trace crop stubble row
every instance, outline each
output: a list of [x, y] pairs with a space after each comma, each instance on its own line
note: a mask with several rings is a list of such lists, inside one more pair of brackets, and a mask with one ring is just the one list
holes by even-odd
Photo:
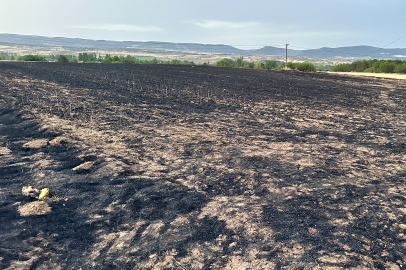
[[[70, 64], [32, 63], [1, 63], [0, 68], [2, 76], [2, 93], [17, 107], [30, 111], [40, 119], [53, 123], [55, 131], [64, 131], [58, 121], [89, 133], [76, 132], [77, 140], [86, 141], [94, 156], [103, 154], [105, 159], [100, 166], [106, 165], [108, 159], [120, 159], [131, 168], [125, 172], [157, 181], [162, 190], [170, 190], [170, 186], [182, 187], [180, 194], [141, 189], [135, 199], [128, 188], [123, 200], [136, 208], [131, 210], [121, 210], [120, 215], [130, 215], [128, 220], [120, 219], [122, 223], [138, 218], [146, 232], [163, 223], [160, 235], [170, 238], [174, 221], [185, 219], [176, 229], [184, 232], [188, 237], [178, 236], [179, 243], [154, 240], [141, 251], [133, 252], [139, 263], [129, 260], [129, 250], [112, 250], [105, 252], [125, 261], [129, 267], [135, 265], [147, 267], [161, 262], [152, 262], [143, 254], [174, 248], [181, 251], [178, 259], [181, 265], [201, 267], [234, 268], [248, 263], [254, 268], [310, 267], [316, 265], [348, 267], [387, 267], [404, 263], [405, 243], [401, 229], [406, 222], [403, 209], [404, 195], [405, 133], [404, 83], [399, 81], [358, 78], [326, 74], [222, 68], [195, 66]], [[133, 245], [141, 245], [146, 239], [133, 237]], [[105, 150], [115, 143], [122, 143], [112, 153]], [[90, 143], [97, 135], [104, 143]], [[114, 196], [121, 194], [117, 185], [112, 191]], [[98, 257], [93, 259], [97, 266], [103, 260]]]

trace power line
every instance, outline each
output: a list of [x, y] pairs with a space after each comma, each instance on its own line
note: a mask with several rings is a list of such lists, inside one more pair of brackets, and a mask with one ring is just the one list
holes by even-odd
[[319, 49], [307, 48], [303, 47], [295, 46], [292, 45], [291, 47], [299, 48], [301, 49], [312, 50], [316, 50], [325, 52], [336, 53], [351, 55], [358, 56], [363, 56], [359, 54], [355, 54], [346, 52], [334, 51], [328, 50], [324, 50], [320, 48]]
[[388, 44], [383, 47], [379, 47], [379, 48], [367, 54], [355, 54], [346, 52], [332, 51], [320, 49], [315, 49], [300, 47], [296, 46], [292, 46], [292, 47], [304, 49], [309, 50], [317, 50], [327, 52], [337, 53], [351, 55], [363, 57], [364, 56], [370, 56], [372, 54], [385, 48], [400, 40], [405, 37], [406, 37], [406, 35], [403, 36]]
[[406, 35], [405, 35], [400, 38], [392, 42], [385, 46], [378, 49], [374, 51], [369, 54], [363, 56], [367, 56], [377, 51], [381, 50], [394, 43], [405, 37], [406, 37]]

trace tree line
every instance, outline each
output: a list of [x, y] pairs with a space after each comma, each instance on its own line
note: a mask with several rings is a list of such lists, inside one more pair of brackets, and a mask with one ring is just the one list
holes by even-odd
[[332, 66], [331, 71], [340, 72], [361, 72], [384, 73], [406, 73], [406, 61], [400, 60], [381, 60], [374, 59], [368, 60], [357, 61], [350, 63], [343, 63]]
[[0, 60], [15, 60], [16, 56], [16, 54], [12, 53], [4, 52], [0, 52]]
[[[33, 55], [31, 54], [17, 57], [16, 60], [23, 61], [57, 62], [66, 63], [70, 62], [83, 63], [95, 63], [118, 64], [161, 64], [184, 65], [198, 65], [193, 61], [173, 59], [171, 60], [146, 59], [140, 59], [131, 55], [123, 56], [113, 56], [109, 54], [102, 56], [95, 53], [88, 53], [84, 52], [77, 55]], [[212, 63], [206, 62], [202, 64], [206, 66], [210, 65], [228, 67], [241, 67], [265, 69], [280, 69], [285, 68], [285, 63], [280, 61], [270, 60], [259, 62], [252, 62], [246, 61], [242, 56], [237, 59], [224, 58]], [[295, 63], [289, 62], [287, 65], [288, 68], [302, 71], [316, 71], [316, 68], [314, 64], [309, 62]]]
[[10, 60], [27, 61], [50, 62], [90, 63], [105, 63], [138, 64], [162, 64], [185, 65], [197, 65], [192, 61], [184, 60], [180, 60], [174, 59], [165, 61], [156, 59], [140, 59], [130, 55], [126, 56], [113, 56], [107, 53], [105, 56], [97, 55], [94, 53], [80, 53], [77, 55], [33, 55], [31, 54], [27, 55], [19, 56], [14, 59], [5, 58], [1, 58], [0, 60]]
[[[284, 62], [272, 60], [268, 60], [261, 62], [256, 62], [258, 63], [245, 61], [244, 60], [243, 56], [235, 60], [227, 58], [224, 58], [216, 62], [216, 66], [240, 67], [256, 68], [269, 69], [284, 69], [286, 66], [286, 63]], [[290, 69], [304, 71], [316, 71], [316, 66], [312, 63], [308, 62], [304, 62], [298, 63], [288, 62], [287, 67]]]
[[[169, 60], [159, 60], [155, 58], [151, 59], [140, 59], [131, 55], [123, 56], [113, 56], [109, 54], [102, 56], [100, 54], [83, 52], [76, 55], [28, 55], [18, 56], [14, 53], [0, 52], [0, 60], [36, 61], [47, 62], [66, 62], [94, 63], [123, 64], [161, 64], [184, 65], [198, 65], [192, 61], [175, 59]], [[316, 67], [313, 63], [307, 62], [296, 63], [288, 62], [287, 67], [292, 70], [309, 71], [318, 71], [329, 70], [335, 72], [362, 72], [385, 73], [406, 73], [406, 61], [402, 60], [381, 60], [374, 59], [370, 60], [362, 60], [349, 63], [342, 63], [331, 66], [324, 66], [320, 65]], [[241, 67], [265, 69], [282, 69], [286, 66], [285, 62], [269, 60], [258, 62], [252, 62], [246, 61], [242, 56], [236, 59], [224, 58], [212, 63], [206, 62], [200, 65], [206, 65], [229, 67]]]

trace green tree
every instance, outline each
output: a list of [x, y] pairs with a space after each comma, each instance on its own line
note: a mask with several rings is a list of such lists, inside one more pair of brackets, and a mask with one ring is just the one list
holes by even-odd
[[315, 65], [312, 63], [305, 61], [306, 62], [299, 63], [296, 65], [296, 69], [300, 71], [316, 71]]
[[296, 69], [296, 67], [295, 63], [289, 62], [288, 61], [287, 66], [289, 69]]
[[169, 64], [178, 65], [182, 64], [180, 60], [174, 59], [172, 59], [169, 63]]
[[127, 55], [122, 61], [122, 63], [129, 64], [135, 64], [135, 58], [129, 55]]
[[112, 63], [113, 62], [113, 58], [109, 55], [111, 54], [106, 54], [105, 58], [103, 59], [102, 63]]
[[332, 65], [331, 71], [338, 72], [348, 72], [352, 71], [352, 67], [351, 64], [347, 63], [340, 63], [342, 64], [337, 64], [333, 66]]
[[369, 72], [380, 73], [381, 71], [380, 67], [381, 63], [381, 61], [378, 61], [374, 63], [371, 68], [368, 68], [368, 70]]
[[284, 69], [286, 67], [286, 63], [284, 62], [282, 62], [278, 68], [279, 69]]
[[0, 59], [5, 60], [9, 60], [10, 58], [9, 59], [9, 54], [4, 52], [0, 52]]
[[236, 60], [236, 66], [239, 67], [243, 67], [244, 65], [243, 57], [242, 56], [240, 57]]
[[219, 66], [225, 66], [230, 67], [234, 66], [234, 61], [232, 59], [224, 58], [222, 59], [218, 61], [217, 61], [216, 65]]
[[395, 67], [396, 69], [396, 64], [394, 62], [388, 61], [384, 61], [382, 62], [381, 62], [379, 66], [380, 72], [387, 73], [394, 73]]
[[96, 53], [79, 53], [78, 58], [78, 60], [84, 62], [84, 63], [91, 62], [95, 62], [97, 59]]
[[37, 55], [26, 55], [18, 57], [18, 60], [23, 61], [45, 61], [45, 58], [41, 56]]
[[269, 69], [274, 69], [278, 67], [278, 65], [276, 61], [270, 60], [266, 60], [264, 64], [264, 68]]
[[397, 65], [395, 69], [395, 73], [406, 73], [406, 62], [404, 62], [402, 63]]
[[351, 63], [351, 71], [362, 72], [369, 68], [373, 65], [375, 61], [373, 60], [364, 60], [362, 61], [358, 61]]
[[68, 58], [66, 56], [62, 55], [61, 55], [57, 58], [57, 62], [64, 63], [65, 63], [69, 62]]
[[259, 63], [256, 63], [254, 67], [257, 68], [262, 68], [262, 63], [258, 62]]

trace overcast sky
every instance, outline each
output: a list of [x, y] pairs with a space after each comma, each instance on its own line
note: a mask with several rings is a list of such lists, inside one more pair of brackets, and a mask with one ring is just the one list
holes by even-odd
[[[289, 42], [291, 49], [368, 45], [382, 47], [406, 35], [406, 0], [400, 0], [239, 0], [97, 0], [0, 0], [0, 33], [71, 37], [112, 40], [184, 42], [212, 44], [226, 44], [248, 49], [254, 46], [282, 46]], [[388, 48], [406, 48], [406, 37], [390, 45]]]

